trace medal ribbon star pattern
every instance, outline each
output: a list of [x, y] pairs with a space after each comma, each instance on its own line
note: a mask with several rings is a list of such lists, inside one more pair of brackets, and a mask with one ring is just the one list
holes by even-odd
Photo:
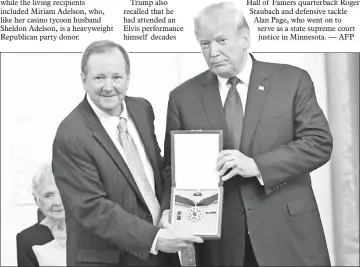
[[202, 216], [202, 212], [200, 208], [197, 208], [203, 206], [208, 206], [214, 204], [218, 202], [218, 194], [216, 194], [209, 197], [203, 199], [198, 202], [196, 202], [188, 198], [183, 197], [178, 195], [175, 195], [175, 204], [181, 205], [182, 206], [189, 207], [188, 214], [189, 219], [194, 222], [198, 221], [200, 220]]

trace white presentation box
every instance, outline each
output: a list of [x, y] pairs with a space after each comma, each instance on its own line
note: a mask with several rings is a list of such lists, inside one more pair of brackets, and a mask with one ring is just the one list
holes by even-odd
[[223, 201], [223, 185], [216, 169], [217, 156], [223, 148], [223, 130], [178, 130], [171, 132], [172, 160], [172, 184], [171, 207], [171, 222], [175, 227], [179, 227], [205, 239], [219, 239], [221, 236], [221, 232]]

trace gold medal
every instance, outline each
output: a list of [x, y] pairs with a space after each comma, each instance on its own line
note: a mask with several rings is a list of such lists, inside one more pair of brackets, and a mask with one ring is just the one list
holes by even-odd
[[202, 213], [201, 209], [197, 207], [193, 207], [188, 210], [188, 215], [189, 219], [193, 222], [199, 221], [202, 217], [203, 214]]
[[[201, 220], [203, 216], [202, 209], [203, 208], [211, 205], [217, 203], [218, 199], [218, 194], [216, 194], [209, 197], [203, 199], [197, 202], [188, 198], [183, 197], [179, 195], [175, 195], [175, 204], [182, 206], [188, 207], [188, 217], [190, 221], [195, 222]], [[177, 221], [179, 221], [179, 212], [177, 215]]]

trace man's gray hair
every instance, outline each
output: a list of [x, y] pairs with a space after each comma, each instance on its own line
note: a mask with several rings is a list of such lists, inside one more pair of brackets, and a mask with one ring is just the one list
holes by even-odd
[[223, 16], [224, 14], [227, 16], [233, 16], [235, 21], [235, 31], [238, 32], [243, 29], [245, 29], [249, 32], [249, 26], [241, 10], [237, 8], [234, 2], [221, 2], [219, 3], [218, 3], [207, 6], [200, 11], [198, 15], [194, 18], [194, 30], [196, 37], [198, 32], [204, 18], [210, 16]]
[[32, 180], [32, 192], [34, 196], [34, 197], [38, 197], [38, 192], [42, 187], [42, 186], [48, 182], [55, 182], [55, 179], [52, 170], [51, 164], [47, 162], [44, 162], [39, 165], [36, 170]]
[[109, 40], [102, 40], [100, 41], [96, 41], [90, 44], [86, 49], [83, 54], [81, 62], [81, 70], [84, 75], [87, 75], [87, 65], [89, 58], [92, 54], [99, 53], [103, 53], [111, 49], [119, 49], [123, 56], [125, 61], [125, 66], [126, 74], [130, 76], [130, 60], [127, 51], [119, 44]]

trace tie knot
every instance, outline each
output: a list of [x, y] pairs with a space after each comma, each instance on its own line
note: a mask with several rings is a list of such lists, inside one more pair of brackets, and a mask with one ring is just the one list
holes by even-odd
[[231, 88], [236, 88], [237, 85], [240, 81], [241, 80], [237, 77], [232, 77], [228, 79], [227, 84], [228, 82], [231, 86]]
[[119, 125], [118, 126], [119, 132], [126, 132], [127, 130], [127, 120], [125, 118], [121, 117], [120, 117], [119, 121]]

